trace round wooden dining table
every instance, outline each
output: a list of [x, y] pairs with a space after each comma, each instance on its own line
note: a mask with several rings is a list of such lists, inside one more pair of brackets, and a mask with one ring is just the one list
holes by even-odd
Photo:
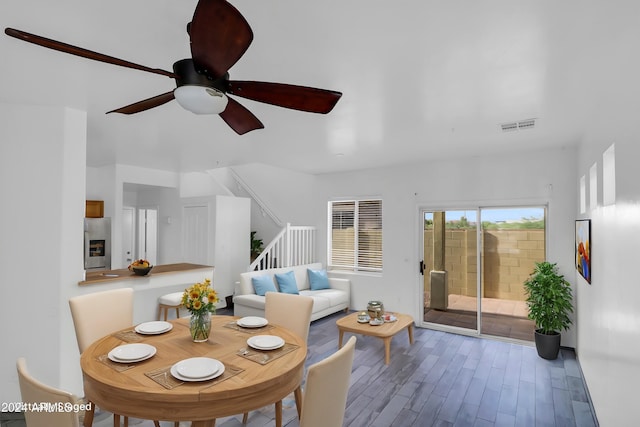
[[[133, 327], [113, 333], [98, 340], [83, 352], [81, 360], [85, 398], [98, 407], [115, 414], [150, 420], [191, 421], [193, 426], [201, 427], [214, 426], [216, 418], [240, 414], [276, 403], [276, 421], [281, 423], [281, 400], [294, 391], [298, 404], [307, 350], [306, 342], [285, 328], [273, 324], [259, 329], [247, 329], [238, 327], [235, 322], [238, 318], [231, 316], [212, 316], [212, 327], [208, 342], [194, 343], [189, 333], [189, 318], [182, 318], [172, 321], [173, 328], [169, 332], [153, 335], [143, 335], [136, 333]], [[179, 381], [170, 374], [170, 367], [176, 363], [194, 357], [207, 357], [216, 359], [225, 365], [224, 376], [208, 381]], [[108, 353], [118, 346], [135, 342], [148, 344], [156, 347], [156, 353], [148, 359], [135, 363], [116, 363], [107, 358]], [[278, 350], [257, 351], [247, 345], [247, 339], [259, 335], [275, 335], [284, 339], [286, 345]], [[90, 425], [93, 417], [85, 417], [85, 426]]]

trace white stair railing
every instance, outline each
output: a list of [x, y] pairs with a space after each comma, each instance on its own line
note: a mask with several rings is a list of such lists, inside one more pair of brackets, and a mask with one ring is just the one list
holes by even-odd
[[292, 226], [288, 223], [264, 249], [256, 259], [249, 265], [249, 271], [262, 270], [272, 268], [287, 267], [295, 265], [300, 265], [312, 263], [316, 261], [315, 241], [316, 237], [316, 228], [311, 226]]

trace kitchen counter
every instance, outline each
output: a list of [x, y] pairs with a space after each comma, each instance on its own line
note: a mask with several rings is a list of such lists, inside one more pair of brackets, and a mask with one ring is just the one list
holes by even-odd
[[87, 272], [85, 280], [78, 283], [81, 286], [129, 280], [148, 281], [151, 277], [186, 272], [193, 270], [207, 269], [212, 272], [213, 267], [205, 265], [186, 263], [175, 263], [177, 264], [155, 265], [147, 276], [139, 276], [126, 269], [93, 271]]
[[[146, 321], [155, 320], [159, 317], [157, 299], [162, 295], [175, 292], [181, 292], [195, 283], [199, 283], [208, 278], [213, 279], [214, 267], [205, 265], [185, 263], [156, 265], [147, 276], [138, 276], [126, 269], [94, 271], [86, 272], [86, 279], [78, 283], [79, 294], [83, 294], [103, 291], [120, 288], [132, 288], [134, 292], [134, 321], [136, 324]], [[217, 308], [224, 308], [226, 304], [222, 294], [221, 301], [217, 304]], [[183, 315], [188, 313], [183, 309]], [[215, 281], [213, 285], [216, 290]]]

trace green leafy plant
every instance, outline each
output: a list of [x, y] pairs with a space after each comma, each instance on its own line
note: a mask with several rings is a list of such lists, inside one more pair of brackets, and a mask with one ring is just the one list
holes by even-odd
[[258, 239], [255, 237], [256, 231], [252, 231], [250, 232], [251, 244], [251, 253], [254, 257], [258, 255], [262, 252], [263, 248], [263, 241], [262, 239]]
[[569, 314], [573, 312], [572, 295], [571, 285], [558, 271], [556, 263], [545, 262], [535, 262], [535, 268], [533, 272], [524, 284], [527, 297], [526, 301], [529, 309], [528, 317], [535, 322], [538, 332], [546, 335], [555, 334], [567, 329], [572, 323]]

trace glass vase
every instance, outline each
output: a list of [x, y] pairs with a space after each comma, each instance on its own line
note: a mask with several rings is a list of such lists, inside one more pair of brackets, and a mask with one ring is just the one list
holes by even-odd
[[192, 313], [190, 320], [190, 330], [191, 336], [194, 342], [204, 342], [208, 340], [210, 334], [211, 326], [211, 313], [207, 311], [202, 313]]

